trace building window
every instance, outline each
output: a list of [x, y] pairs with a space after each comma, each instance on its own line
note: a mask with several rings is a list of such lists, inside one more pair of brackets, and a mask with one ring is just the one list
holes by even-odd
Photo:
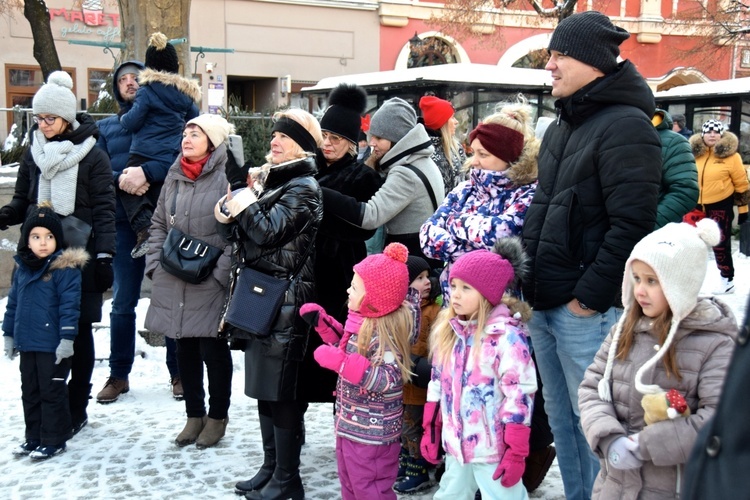
[[[31, 108], [34, 95], [44, 82], [43, 74], [39, 66], [19, 65], [15, 65], [5, 64], [5, 70], [6, 92], [6, 102], [13, 106], [17, 105], [23, 108]], [[17, 124], [20, 128], [21, 137], [27, 132], [29, 125], [28, 120], [29, 112], [19, 113], [7, 112], [6, 116], [7, 125], [9, 133], [13, 124]], [[73, 93], [75, 94], [75, 68], [63, 68], [63, 70], [69, 73], [74, 83]]]
[[743, 68], [750, 68], [750, 49], [742, 49], [741, 54], [741, 59], [740, 66]]
[[92, 106], [98, 100], [100, 91], [104, 90], [108, 93], [111, 93], [111, 88], [106, 87], [107, 77], [111, 74], [111, 69], [88, 69], [88, 95], [87, 108]]

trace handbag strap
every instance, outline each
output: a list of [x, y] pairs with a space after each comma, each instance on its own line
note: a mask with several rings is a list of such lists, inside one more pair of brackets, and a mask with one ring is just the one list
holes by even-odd
[[422, 182], [429, 196], [433, 206], [433, 210], [437, 211], [438, 204], [433, 190], [428, 180], [422, 171], [410, 164], [403, 164], [400, 166], [410, 169]]
[[171, 212], [169, 218], [170, 226], [173, 226], [174, 224], [175, 217], [176, 213], [176, 206], [179, 190], [179, 181], [177, 181], [176, 184], [176, 188], [175, 195], [172, 201], [171, 210]]

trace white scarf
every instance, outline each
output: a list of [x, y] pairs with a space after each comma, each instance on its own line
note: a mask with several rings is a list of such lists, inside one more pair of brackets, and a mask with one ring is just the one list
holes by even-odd
[[97, 141], [92, 135], [79, 144], [75, 145], [70, 141], [49, 141], [39, 130], [35, 130], [31, 150], [34, 161], [41, 171], [37, 197], [37, 202], [50, 201], [56, 213], [63, 216], [73, 213], [75, 206], [76, 192], [79, 162], [93, 149]]

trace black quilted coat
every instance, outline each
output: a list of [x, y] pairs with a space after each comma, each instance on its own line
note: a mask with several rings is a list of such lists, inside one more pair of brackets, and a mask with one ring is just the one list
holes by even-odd
[[575, 298], [600, 313], [618, 304], [625, 263], [634, 245], [654, 228], [658, 195], [661, 178], [661, 141], [651, 122], [655, 106], [652, 92], [630, 62], [625, 60], [615, 72], [594, 81], [571, 96], [556, 101], [558, 120], [550, 125], [544, 136], [538, 162], [538, 187], [525, 218], [523, 236], [531, 262], [531, 272], [524, 284], [524, 296], [538, 310], [552, 309]]
[[316, 170], [314, 158], [308, 158], [271, 168], [260, 199], [240, 213], [231, 224], [218, 224], [219, 231], [227, 240], [239, 243], [239, 264], [282, 278], [288, 277], [299, 265], [304, 255], [307, 255], [298, 277], [290, 286], [270, 335], [264, 338], [256, 337], [249, 333], [234, 329], [232, 336], [245, 339], [245, 395], [259, 400], [276, 401], [300, 399], [306, 401], [305, 394], [297, 394], [297, 378], [308, 376], [299, 369], [304, 356], [312, 356], [307, 347], [311, 330], [298, 314], [301, 305], [314, 300], [313, 264], [315, 255], [314, 244], [323, 213], [321, 189], [314, 177]]

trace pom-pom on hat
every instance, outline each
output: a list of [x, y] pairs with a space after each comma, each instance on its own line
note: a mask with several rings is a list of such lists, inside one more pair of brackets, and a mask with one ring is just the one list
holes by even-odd
[[455, 113], [453, 106], [449, 101], [433, 96], [423, 96], [419, 102], [419, 107], [422, 113], [425, 127], [435, 130], [439, 130], [442, 126], [446, 124]]
[[55, 237], [57, 249], [62, 249], [64, 238], [62, 223], [59, 216], [53, 210], [52, 205], [48, 202], [42, 202], [31, 209], [21, 229], [21, 240], [19, 248], [27, 248], [30, 234], [33, 228], [38, 227], [43, 227], [49, 230]]
[[518, 160], [523, 150], [524, 140], [524, 136], [522, 133], [500, 124], [494, 123], [481, 123], [469, 134], [470, 142], [472, 142], [477, 138], [485, 149], [498, 158], [508, 163], [513, 163]]
[[230, 123], [220, 115], [206, 113], [199, 116], [188, 121], [186, 125], [195, 125], [201, 128], [208, 137], [212, 146], [215, 148], [225, 142], [230, 134], [234, 133], [235, 129], [234, 125]]
[[702, 125], [701, 136], [702, 136], [711, 131], [718, 132], [721, 136], [725, 130], [723, 123], [715, 119], [711, 119], [707, 121]]
[[46, 84], [42, 85], [33, 98], [32, 105], [33, 113], [36, 115], [41, 114], [58, 116], [70, 124], [76, 124], [76, 98], [72, 91], [73, 86], [73, 82], [69, 74], [64, 71], [55, 71], [50, 74]]
[[552, 34], [548, 48], [549, 51], [556, 51], [596, 68], [606, 74], [613, 72], [617, 67], [617, 58], [620, 54], [619, 45], [630, 37], [629, 32], [622, 28], [614, 25], [606, 15], [596, 11], [588, 11], [571, 15], [559, 23]]
[[409, 275], [407, 267], [408, 249], [400, 243], [391, 243], [385, 247], [383, 253], [370, 255], [354, 266], [354, 270], [360, 277], [364, 284], [364, 295], [359, 312], [364, 317], [376, 318], [384, 316], [398, 309], [405, 299], [408, 291], [409, 281]]
[[697, 222], [695, 226], [685, 223], [670, 223], [644, 237], [634, 248], [626, 262], [622, 287], [623, 313], [614, 330], [604, 374], [598, 388], [600, 399], [611, 402], [610, 380], [612, 368], [625, 319], [630, 308], [635, 307], [634, 284], [632, 273], [632, 263], [637, 260], [643, 262], [652, 268], [656, 275], [672, 314], [672, 321], [667, 338], [656, 354], [638, 369], [635, 376], [635, 387], [641, 394], [655, 394], [664, 391], [658, 385], [644, 385], [641, 381], [644, 373], [654, 367], [663, 357], [669, 348], [677, 331], [680, 322], [691, 313], [697, 303], [697, 298], [706, 273], [706, 264], [711, 248], [720, 242], [720, 232], [717, 223], [708, 217]]
[[169, 43], [166, 35], [160, 32], [154, 32], [149, 39], [149, 45], [146, 51], [145, 63], [146, 67], [157, 71], [161, 71], [175, 74], [179, 72], [179, 59], [176, 50], [173, 45]]
[[423, 272], [431, 270], [427, 262], [424, 258], [417, 256], [413, 255], [409, 255], [406, 263], [408, 270], [409, 285]]
[[329, 105], [320, 121], [321, 129], [339, 135], [356, 144], [362, 124], [361, 114], [365, 111], [367, 103], [367, 95], [365, 90], [356, 85], [343, 83], [333, 89], [329, 97]]
[[394, 97], [384, 102], [383, 104], [371, 118], [369, 133], [375, 136], [386, 139], [395, 144], [408, 134], [411, 130], [417, 126], [417, 117], [415, 111], [407, 102], [400, 98]]
[[527, 258], [523, 251], [520, 239], [516, 237], [498, 239], [491, 252], [484, 249], [471, 251], [459, 257], [450, 269], [449, 280], [457, 278], [467, 283], [478, 291], [493, 307], [499, 305], [506, 289], [515, 285], [517, 277], [522, 277], [525, 272]]

